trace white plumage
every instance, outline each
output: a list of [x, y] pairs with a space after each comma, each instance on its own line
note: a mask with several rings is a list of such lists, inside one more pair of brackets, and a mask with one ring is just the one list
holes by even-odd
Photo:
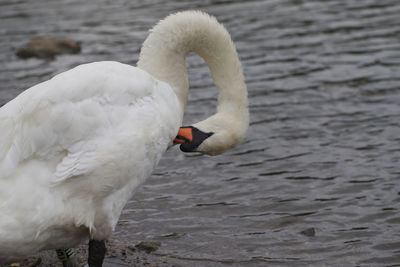
[[[2, 129], [0, 136], [2, 146], [0, 152], [1, 163], [0, 176], [0, 258], [11, 259], [14, 254], [24, 256], [41, 249], [49, 248], [63, 248], [74, 246], [91, 232], [93, 238], [101, 240], [108, 237], [133, 189], [149, 175], [163, 153], [171, 143], [179, 127], [182, 115], [178, 101], [173, 91], [165, 83], [157, 81], [147, 73], [137, 68], [114, 62], [98, 62], [80, 66], [57, 76], [26, 91], [3, 107], [0, 113], [0, 121]], [[83, 228], [78, 233], [74, 234], [76, 228]]]
[[[209, 64], [220, 93], [218, 111], [211, 119], [198, 123], [201, 130], [215, 133], [197, 149], [202, 153], [218, 154], [235, 145], [243, 139], [248, 123], [247, 92], [237, 54], [226, 30], [213, 18], [201, 12], [183, 12], [170, 16], [156, 26], [144, 44], [138, 64], [139, 68], [115, 62], [99, 62], [82, 65], [28, 89], [0, 109], [0, 263], [23, 258], [40, 250], [73, 247], [88, 238], [103, 240], [110, 236], [119, 218], [121, 211], [135, 188], [149, 176], [165, 150], [170, 146], [181, 124], [188, 90], [184, 56], [191, 51], [198, 52]], [[219, 60], [214, 60], [216, 48]]]

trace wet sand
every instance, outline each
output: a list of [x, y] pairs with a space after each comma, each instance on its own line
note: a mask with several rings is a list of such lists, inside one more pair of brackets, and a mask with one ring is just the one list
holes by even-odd
[[[147, 242], [151, 244], [137, 245], [145, 242], [140, 242], [137, 244], [128, 244], [120, 243], [116, 240], [111, 240], [106, 243], [107, 248], [107, 252], [103, 267], [122, 267], [126, 266], [151, 267], [185, 266], [179, 264], [176, 259], [169, 259], [168, 256], [156, 254], [154, 250], [158, 246], [157, 242]], [[55, 251], [44, 251], [23, 261], [19, 262], [21, 267], [55, 267], [62, 266], [56, 255]], [[87, 265], [87, 245], [84, 244], [75, 249], [75, 257], [80, 266], [84, 266]], [[8, 265], [1, 265], [0, 267], [5, 267]]]

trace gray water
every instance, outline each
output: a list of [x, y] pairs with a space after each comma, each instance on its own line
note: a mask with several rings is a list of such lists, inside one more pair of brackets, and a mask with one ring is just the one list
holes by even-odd
[[[135, 65], [140, 47], [150, 27], [160, 19], [173, 12], [188, 9], [200, 9], [215, 15], [230, 31], [242, 61], [249, 91], [251, 126], [245, 142], [234, 150], [216, 157], [183, 154], [177, 148], [168, 151], [152, 176], [136, 193], [124, 211], [113, 238], [132, 244], [142, 240], [155, 240], [162, 243], [157, 252], [186, 266], [400, 266], [400, 145], [400, 0], [334, 0], [199, 1], [147, 1], [109, 0], [89, 1], [67, 0], [60, 1], [44, 0], [26, 1], [0, 0], [0, 103], [5, 103], [27, 88], [82, 63], [104, 60], [115, 60]], [[192, 89], [184, 121], [188, 124], [201, 120], [214, 112], [216, 91], [206, 65], [199, 57], [191, 55], [187, 61]], [[35, 36], [59, 36], [81, 41], [82, 54], [58, 56], [54, 61], [18, 59], [14, 54], [16, 49]]]

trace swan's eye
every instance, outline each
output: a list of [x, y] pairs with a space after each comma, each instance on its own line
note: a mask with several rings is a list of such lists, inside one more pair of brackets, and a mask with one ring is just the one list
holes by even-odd
[[175, 144], [181, 144], [180, 147], [181, 151], [186, 152], [195, 152], [196, 149], [202, 142], [213, 134], [213, 132], [206, 133], [192, 126], [186, 126], [180, 128], [178, 133], [174, 141]]

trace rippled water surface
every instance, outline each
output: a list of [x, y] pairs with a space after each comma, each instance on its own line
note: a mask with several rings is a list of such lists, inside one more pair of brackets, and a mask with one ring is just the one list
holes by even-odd
[[[26, 88], [82, 63], [103, 60], [115, 60], [135, 65], [140, 47], [150, 27], [169, 13], [186, 9], [200, 9], [215, 15], [230, 31], [242, 60], [249, 91], [251, 126], [246, 140], [241, 146], [221, 156], [213, 157], [183, 154], [176, 149], [167, 152], [153, 175], [137, 192], [124, 211], [114, 237], [129, 242], [154, 239], [162, 243], [157, 253], [175, 259], [184, 266], [306, 266], [400, 266], [400, 126], [400, 2], [396, 0], [357, 0], [325, 1], [321, 0], [211, 1], [108, 1], [48, 0], [22, 1], [2, 0], [0, 4], [0, 103], [4, 104]], [[184, 122], [193, 123], [214, 112], [216, 92], [206, 66], [200, 58], [192, 55], [187, 59], [192, 88]], [[52, 61], [18, 59], [14, 54], [16, 49], [35, 36], [58, 36], [80, 40], [83, 49], [81, 54], [61, 56]]]

